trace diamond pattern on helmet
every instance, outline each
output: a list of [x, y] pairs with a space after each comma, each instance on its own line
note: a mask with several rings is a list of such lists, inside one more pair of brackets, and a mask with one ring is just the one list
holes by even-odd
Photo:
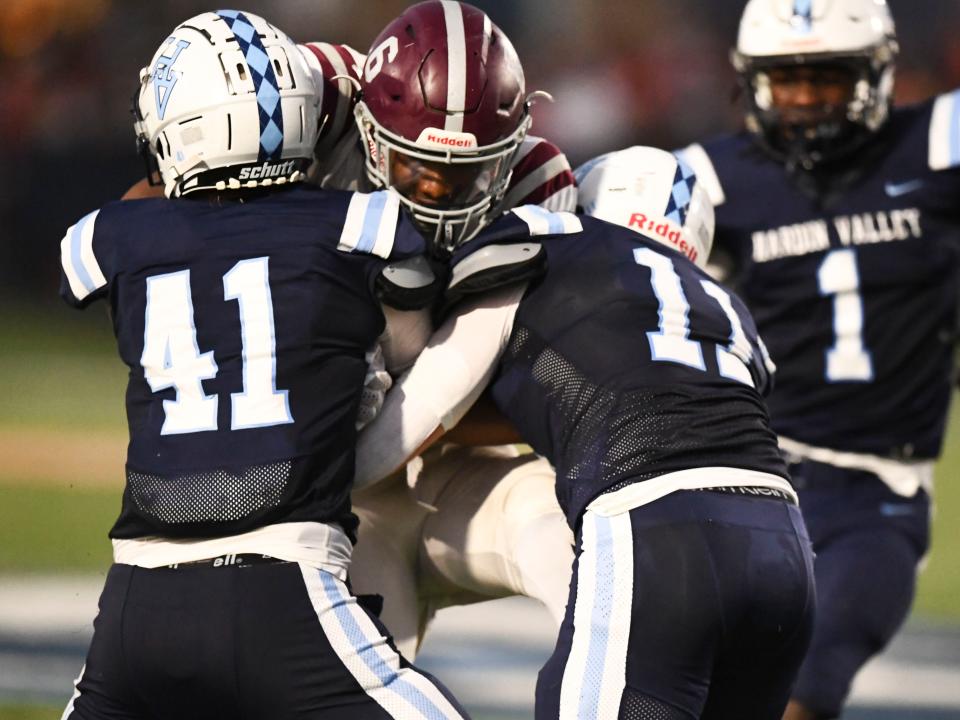
[[267, 508], [278, 506], [289, 481], [292, 462], [286, 461], [247, 467], [238, 472], [222, 470], [169, 477], [127, 470], [128, 490], [130, 497], [141, 512], [164, 523], [173, 524], [235, 521]]
[[692, 168], [677, 157], [677, 169], [675, 175], [671, 194], [665, 214], [667, 218], [682, 227], [685, 223], [692, 195], [692, 190], [696, 183], [696, 176]]
[[237, 40], [239, 48], [243, 53], [249, 68], [259, 106], [260, 142], [258, 162], [280, 159], [283, 148], [283, 115], [278, 82], [268, 55], [257, 32], [247, 17], [241, 12], [230, 10], [220, 10], [216, 13], [227, 23]]

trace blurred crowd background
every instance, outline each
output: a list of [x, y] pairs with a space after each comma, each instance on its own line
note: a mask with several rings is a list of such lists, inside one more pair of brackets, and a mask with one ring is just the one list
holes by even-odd
[[[56, 303], [59, 242], [66, 228], [87, 212], [116, 197], [143, 173], [135, 153], [129, 106], [139, 70], [178, 21], [216, 7], [199, 0], [1, 0], [0, 17], [0, 304]], [[639, 142], [671, 148], [739, 126], [740, 112], [735, 97], [736, 80], [727, 60], [745, 0], [475, 0], [514, 41], [527, 72], [528, 88], [551, 91], [557, 102], [536, 106], [534, 132], [558, 143], [576, 164], [600, 152]], [[960, 85], [960, 4], [955, 0], [890, 0], [902, 43], [896, 101], [907, 104]], [[322, 40], [347, 43], [364, 52], [380, 29], [410, 3], [403, 0], [239, 0], [238, 8], [261, 14], [299, 41]]]

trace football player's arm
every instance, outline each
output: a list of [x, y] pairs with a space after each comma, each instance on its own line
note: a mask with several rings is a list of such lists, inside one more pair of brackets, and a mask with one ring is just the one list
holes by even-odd
[[409, 371], [399, 380], [388, 394], [379, 415], [358, 437], [355, 489], [367, 486], [385, 477], [427, 448], [463, 417], [481, 393], [495, 372], [499, 358], [509, 339], [517, 307], [525, 289], [521, 284], [494, 291], [466, 304], [441, 325]]
[[386, 322], [386, 328], [376, 343], [366, 354], [367, 367], [356, 424], [357, 430], [361, 430], [372, 421], [380, 411], [387, 392], [392, 386], [394, 378], [408, 369], [428, 342], [432, 329], [431, 317], [428, 310], [404, 311], [383, 304], [382, 308]]
[[95, 300], [106, 295], [108, 291], [110, 274], [108, 242], [100, 239], [102, 234], [97, 236], [96, 243], [94, 231], [102, 210], [98, 210], [85, 216], [68, 229], [61, 242], [60, 263], [60, 294], [64, 301], [75, 308], [83, 308]]

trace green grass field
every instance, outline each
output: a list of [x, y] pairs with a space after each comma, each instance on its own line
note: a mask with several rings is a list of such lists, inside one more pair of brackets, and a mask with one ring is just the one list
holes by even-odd
[[[119, 438], [124, 432], [123, 390], [126, 370], [116, 356], [109, 321], [99, 306], [82, 313], [56, 307], [44, 312], [24, 310], [0, 314], [0, 337], [5, 351], [0, 358], [0, 374], [12, 389], [0, 407], [0, 437], [30, 429], [32, 441], [49, 436], [49, 441], [37, 450], [44, 460], [45, 476], [25, 472], [21, 462], [20, 476], [5, 463], [0, 468], [0, 573], [54, 572], [67, 567], [73, 572], [103, 570], [109, 562], [110, 550], [106, 533], [120, 505], [119, 467], [113, 470], [111, 462], [105, 463], [107, 478], [91, 477], [90, 467], [78, 467], [68, 450], [57, 446], [67, 438], [75, 443], [86, 434]], [[933, 619], [960, 620], [960, 524], [954, 521], [960, 512], [960, 484], [955, 479], [960, 471], [960, 416], [951, 426], [944, 457], [938, 469], [933, 551], [922, 575], [915, 613]]]

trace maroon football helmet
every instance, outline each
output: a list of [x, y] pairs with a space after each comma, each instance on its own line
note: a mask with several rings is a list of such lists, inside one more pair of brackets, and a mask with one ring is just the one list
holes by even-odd
[[436, 249], [447, 252], [474, 236], [491, 218], [508, 185], [513, 157], [531, 125], [522, 66], [510, 41], [485, 13], [472, 6], [452, 0], [426, 0], [409, 8], [380, 32], [367, 56], [361, 80], [362, 94], [356, 108], [356, 117], [365, 147], [367, 173], [374, 184], [396, 190], [420, 226], [433, 237]]

